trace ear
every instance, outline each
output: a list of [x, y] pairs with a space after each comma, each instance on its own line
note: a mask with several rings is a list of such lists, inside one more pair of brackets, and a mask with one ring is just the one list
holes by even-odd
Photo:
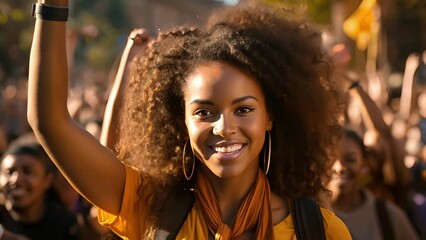
[[271, 131], [273, 126], [273, 119], [271, 114], [269, 113], [268, 112], [266, 126], [266, 131]]

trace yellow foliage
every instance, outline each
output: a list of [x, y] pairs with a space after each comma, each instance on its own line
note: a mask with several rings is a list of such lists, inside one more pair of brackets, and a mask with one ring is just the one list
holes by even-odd
[[376, 0], [363, 0], [357, 10], [343, 22], [343, 29], [346, 34], [352, 39], [356, 41], [358, 49], [362, 50], [366, 49], [372, 33], [375, 20], [374, 11], [373, 11], [376, 5]]

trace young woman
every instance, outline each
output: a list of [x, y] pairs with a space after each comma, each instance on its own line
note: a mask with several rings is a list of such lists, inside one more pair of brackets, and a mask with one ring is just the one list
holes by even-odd
[[[341, 140], [338, 146], [339, 150], [338, 158], [332, 166], [333, 176], [330, 184], [330, 188], [333, 192], [332, 203], [332, 208], [348, 227], [353, 239], [369, 239], [373, 240], [386, 239], [419, 239], [415, 231], [403, 210], [389, 201], [376, 199], [373, 194], [366, 189], [362, 183], [362, 178], [368, 168], [368, 164], [366, 158], [366, 149], [361, 138], [352, 130], [345, 129]], [[379, 210], [381, 202], [383, 207], [384, 211]]]
[[[321, 52], [318, 32], [299, 22], [290, 20], [266, 7], [258, 5], [251, 7], [235, 7], [214, 16], [205, 28], [177, 28], [159, 35], [158, 39], [150, 43], [144, 55], [135, 62], [135, 69], [124, 95], [117, 147], [118, 157], [72, 121], [66, 108], [67, 88], [67, 74], [64, 37], [66, 24], [39, 13], [36, 23], [30, 63], [29, 105], [28, 120], [55, 163], [77, 190], [100, 209], [99, 220], [124, 239], [151, 239], [161, 234], [160, 212], [167, 200], [175, 196], [182, 188], [195, 189], [195, 200], [180, 229], [176, 239], [295, 239], [295, 232], [289, 206], [292, 197], [301, 196], [316, 197], [325, 190], [323, 179], [328, 159], [328, 150], [336, 133], [338, 110], [336, 95], [329, 77], [330, 67]], [[351, 239], [343, 223], [330, 211], [321, 209], [327, 239]], [[67, 6], [68, 0], [45, 0], [44, 3], [56, 9]]]

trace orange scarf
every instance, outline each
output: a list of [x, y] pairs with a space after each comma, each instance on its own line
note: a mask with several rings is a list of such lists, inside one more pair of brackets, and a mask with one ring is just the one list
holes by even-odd
[[222, 215], [210, 184], [205, 178], [202, 173], [197, 175], [196, 186], [196, 196], [208, 227], [209, 231], [215, 236], [215, 240], [230, 240], [235, 238], [250, 230], [254, 227], [257, 227], [254, 240], [255, 239], [273, 240], [273, 233], [271, 213], [270, 202], [270, 189], [268, 181], [263, 172], [259, 169], [255, 182], [239, 208], [236, 216], [233, 229], [232, 229], [222, 221]]

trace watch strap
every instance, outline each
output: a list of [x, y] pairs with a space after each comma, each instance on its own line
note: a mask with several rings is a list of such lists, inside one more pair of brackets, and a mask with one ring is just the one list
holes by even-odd
[[32, 16], [39, 19], [54, 21], [67, 21], [68, 19], [68, 7], [64, 7], [47, 5], [42, 3], [33, 3], [32, 8]]

